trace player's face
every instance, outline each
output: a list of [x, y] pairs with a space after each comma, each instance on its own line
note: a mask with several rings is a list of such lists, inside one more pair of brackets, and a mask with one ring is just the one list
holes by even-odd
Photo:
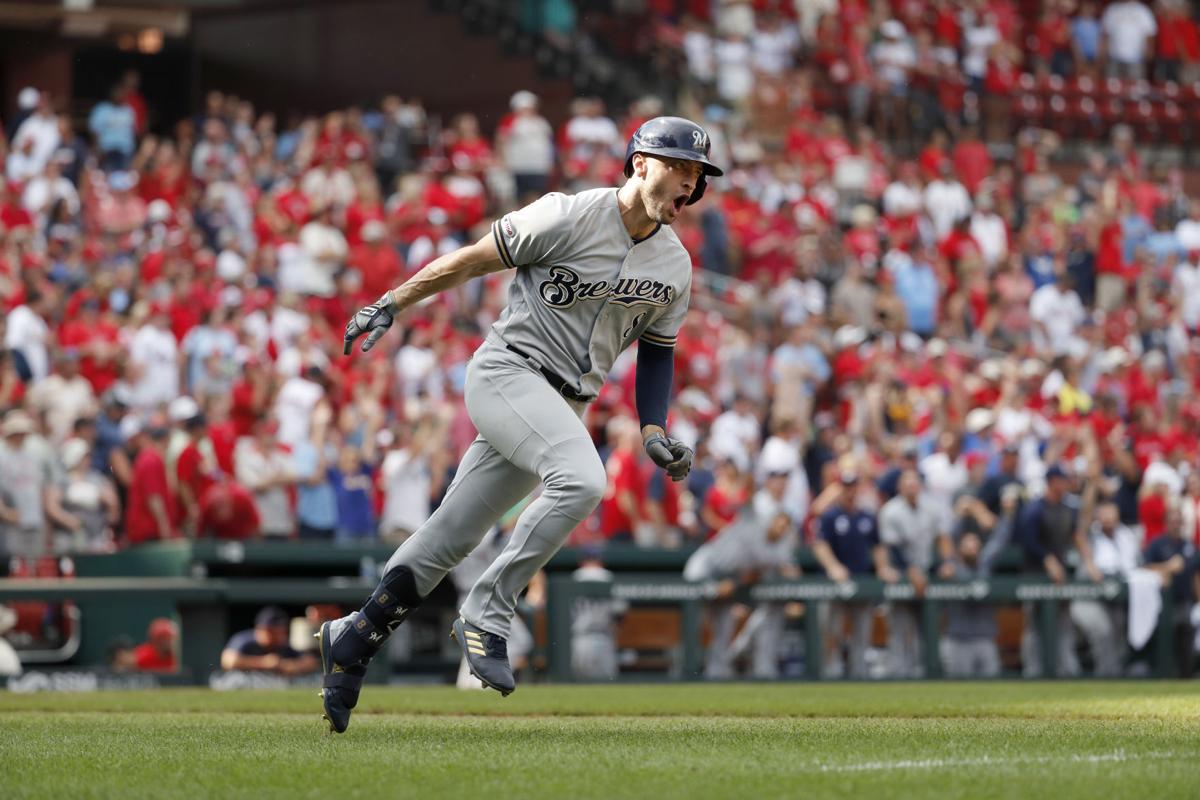
[[646, 158], [646, 172], [642, 188], [642, 199], [649, 217], [656, 222], [669, 225], [678, 217], [695, 188], [704, 168], [698, 162], [680, 159], [652, 156]]

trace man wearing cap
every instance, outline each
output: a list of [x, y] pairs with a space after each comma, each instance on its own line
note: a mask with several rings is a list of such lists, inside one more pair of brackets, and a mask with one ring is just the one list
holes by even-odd
[[[844, 470], [840, 473], [837, 497], [833, 506], [821, 515], [813, 548], [814, 555], [831, 581], [843, 583], [857, 576], [868, 576], [875, 572], [882, 578], [896, 579], [895, 570], [887, 561], [886, 549], [880, 542], [875, 514], [860, 507], [858, 500], [859, 478], [856, 473]], [[855, 678], [866, 678], [865, 653], [869, 643], [872, 617], [872, 604], [859, 601], [827, 603], [822, 606], [822, 629], [826, 634], [826, 674]], [[842, 655], [842, 633], [849, 623], [850, 629], [848, 644], [849, 662], [847, 667]]]
[[[738, 621], [737, 606], [729, 600], [738, 585], [750, 585], [768, 577], [797, 578], [801, 571], [795, 562], [796, 526], [785, 505], [788, 477], [786, 471], [769, 475], [743, 512], [691, 556], [684, 568], [684, 578], [693, 581], [719, 581], [718, 601], [713, 604], [713, 634], [706, 656], [704, 677], [721, 680], [735, 677], [733, 662], [737, 654], [734, 642]], [[752, 677], [768, 679], [778, 677], [779, 644], [785, 620], [782, 604], [765, 602], [754, 612], [754, 627], [743, 635], [753, 641]]]
[[133, 656], [138, 672], [171, 673], [178, 671], [178, 663], [175, 650], [178, 638], [178, 630], [174, 622], [168, 618], [160, 617], [151, 621], [147, 633], [147, 641], [135, 647]]
[[125, 102], [126, 88], [119, 82], [112, 86], [108, 99], [96, 105], [88, 117], [88, 128], [96, 138], [97, 144], [101, 152], [101, 168], [107, 171], [125, 169], [134, 153], [136, 120], [135, 113]]
[[174, 471], [180, 507], [181, 517], [189, 535], [197, 535], [200, 517], [200, 500], [206, 490], [216, 482], [221, 475], [212, 443], [207, 435], [207, 419], [200, 407], [191, 397], [179, 397], [169, 405], [168, 413], [176, 427], [172, 434], [166, 459], [169, 472]]
[[[1068, 578], [1067, 569], [1078, 559], [1078, 542], [1084, 534], [1080, 529], [1080, 500], [1071, 493], [1071, 477], [1060, 464], [1052, 464], [1046, 472], [1046, 486], [1044, 495], [1028, 504], [1021, 514], [1018, 531], [1024, 553], [1027, 571], [1044, 573], [1054, 583], [1063, 584]], [[1078, 674], [1079, 666], [1075, 651], [1075, 631], [1070, 617], [1068, 604], [1060, 603], [1058, 607], [1058, 643], [1057, 666], [1059, 676], [1070, 677]], [[1025, 630], [1022, 639], [1023, 673], [1025, 677], [1041, 677], [1040, 641], [1035, 616], [1035, 604], [1025, 603]]]
[[252, 492], [259, 510], [262, 532], [266, 537], [289, 538], [294, 533], [295, 523], [288, 491], [296, 482], [297, 478], [292, 458], [281, 446], [277, 436], [280, 427], [274, 419], [264, 416], [255, 424], [253, 435], [238, 439], [234, 456], [237, 481]]
[[299, 675], [316, 671], [319, 665], [316, 657], [311, 653], [302, 653], [292, 648], [289, 642], [290, 617], [282, 608], [268, 605], [256, 614], [254, 628], [234, 634], [227, 643], [221, 654], [220, 661], [221, 669], [229, 671], [257, 671], [274, 673], [285, 676]]
[[1165, 586], [1172, 596], [1172, 617], [1169, 622], [1175, 650], [1175, 676], [1186, 679], [1192, 677], [1196, 660], [1194, 608], [1200, 596], [1200, 554], [1183, 529], [1181, 512], [1173, 506], [1168, 513], [1166, 532], [1146, 547], [1143, 554], [1145, 567], [1160, 574]]
[[45, 487], [42, 470], [37, 459], [26, 446], [26, 439], [37, 432], [34, 422], [24, 411], [18, 409], [9, 412], [0, 423], [0, 531], [4, 532], [0, 544], [9, 556], [36, 558], [48, 552], [43, 497]]
[[1024, 486], [1018, 475], [1020, 448], [1016, 442], [1009, 442], [1002, 447], [999, 458], [997, 470], [984, 481], [978, 495], [980, 499], [992, 514], [1000, 514], [1001, 497], [1007, 486], [1015, 486], [1023, 492]]
[[164, 452], [170, 432], [163, 419], [153, 421], [146, 429], [145, 440], [134, 459], [132, 479], [129, 486], [125, 522], [125, 535], [129, 544], [174, 538], [176, 534], [177, 506], [168, 478]]
[[47, 323], [54, 301], [51, 292], [36, 289], [27, 292], [24, 304], [12, 309], [8, 314], [4, 331], [4, 346], [19, 355], [18, 370], [23, 380], [30, 382], [40, 381], [49, 375], [50, 363], [48, 345], [51, 340], [50, 328]]
[[120, 519], [120, 506], [114, 487], [106, 475], [94, 469], [90, 459], [90, 444], [82, 438], [74, 437], [64, 442], [59, 451], [65, 472], [63, 480], [48, 488], [46, 495], [47, 514], [54, 524], [53, 536], [55, 552], [104, 552], [110, 550], [113, 544], [112, 530]]
[[919, 470], [923, 479], [925, 490], [944, 516], [942, 530], [949, 530], [953, 517], [953, 506], [955, 494], [967, 484], [969, 476], [962, 450], [962, 442], [961, 435], [951, 430], [945, 430], [937, 437], [937, 450], [919, 461]]
[[[627, 610], [628, 604], [625, 600], [597, 597], [579, 597], [572, 606], [571, 645], [572, 671], [576, 678], [584, 680], [614, 680], [618, 677], [617, 623]], [[603, 550], [598, 544], [581, 548], [579, 566], [571, 575], [573, 581], [585, 584], [611, 583], [614, 575], [603, 566]]]
[[160, 302], [148, 306], [148, 314], [142, 326], [138, 329], [129, 345], [128, 364], [133, 406], [140, 410], [149, 410], [168, 403], [179, 395], [180, 359], [177, 342], [169, 326], [169, 317], [166, 306]]
[[[879, 537], [887, 552], [886, 559], [893, 569], [880, 572], [884, 580], [906, 577], [915, 587], [918, 597], [923, 596], [933, 561], [935, 538], [943, 533], [943, 518], [934, 503], [924, 495], [919, 474], [916, 469], [906, 469], [900, 476], [897, 495], [882, 506], [879, 515]], [[917, 610], [912, 604], [893, 603], [889, 619], [889, 652], [892, 662], [892, 678], [918, 677], [920, 639], [917, 621]]]
[[72, 348], [67, 348], [56, 353], [54, 373], [34, 385], [27, 398], [31, 408], [45, 414], [50, 439], [56, 443], [61, 442], [69, 436], [76, 419], [82, 416], [94, 413], [96, 409], [96, 397], [91, 385], [79, 372], [79, 352]]
[[538, 97], [529, 91], [523, 90], [515, 93], [510, 100], [511, 114], [502, 119], [497, 129], [496, 152], [502, 164], [514, 177], [516, 198], [523, 202], [531, 195], [539, 194], [545, 191], [554, 164], [553, 129], [538, 111]]
[[[1000, 659], [996, 641], [998, 630], [995, 607], [977, 602], [953, 602], [946, 605], [946, 624], [940, 646], [940, 655], [945, 674], [950, 678], [993, 677], [1000, 673]], [[956, 536], [954, 553], [943, 564], [942, 579], [964, 583], [988, 578], [996, 560], [1011, 543], [1018, 510], [1018, 497], [1016, 488], [1009, 485], [1002, 494], [998, 522], [986, 541], [975, 531], [964, 532]]]
[[362, 289], [369, 297], [376, 297], [389, 289], [397, 276], [404, 272], [404, 265], [399, 256], [395, 247], [386, 239], [387, 231], [386, 224], [379, 220], [369, 220], [361, 228], [361, 242], [352, 248], [348, 257], [348, 265], [360, 273], [362, 280]]
[[[1099, 503], [1087, 534], [1090, 552], [1076, 570], [1077, 579], [1085, 580], [1106, 577], [1126, 581], [1139, 566], [1141, 539], [1127, 526], [1121, 524], [1118, 506], [1110, 501]], [[1098, 677], [1120, 677], [1126, 648], [1126, 617], [1127, 601], [1107, 602], [1100, 600], [1075, 600], [1070, 603], [1070, 615], [1087, 642], [1095, 665], [1094, 674]]]

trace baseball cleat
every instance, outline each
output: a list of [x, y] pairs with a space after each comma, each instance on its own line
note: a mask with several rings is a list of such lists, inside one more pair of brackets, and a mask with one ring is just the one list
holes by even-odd
[[484, 631], [459, 617], [453, 624], [451, 635], [461, 647], [470, 672], [475, 677], [486, 687], [496, 689], [504, 698], [515, 689], [515, 680], [507, 656], [507, 644], [504, 638]]
[[351, 712], [357, 703], [366, 669], [364, 664], [353, 663], [345, 666], [336, 662], [333, 657], [333, 622], [324, 622], [316, 635], [319, 642], [323, 680], [320, 695], [323, 701], [324, 712], [323, 719], [329, 723], [331, 733], [344, 733], [348, 726]]

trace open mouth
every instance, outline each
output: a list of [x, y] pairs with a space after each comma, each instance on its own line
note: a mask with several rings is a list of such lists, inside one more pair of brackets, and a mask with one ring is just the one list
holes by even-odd
[[680, 213], [684, 207], [688, 199], [688, 195], [684, 194], [674, 198], [673, 203], [674, 210], [676, 214]]

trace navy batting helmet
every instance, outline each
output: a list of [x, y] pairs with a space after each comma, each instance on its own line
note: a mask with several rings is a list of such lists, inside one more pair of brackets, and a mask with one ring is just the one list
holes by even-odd
[[632, 160], [634, 153], [640, 153], [694, 161], [703, 164], [703, 170], [687, 203], [691, 205], [700, 200], [706, 190], [706, 176], [723, 176], [723, 171], [709, 161], [710, 139], [705, 130], [695, 122], [679, 117], [656, 117], [642, 124], [635, 132], [627, 145], [624, 170], [624, 176], [629, 177], [633, 174]]

